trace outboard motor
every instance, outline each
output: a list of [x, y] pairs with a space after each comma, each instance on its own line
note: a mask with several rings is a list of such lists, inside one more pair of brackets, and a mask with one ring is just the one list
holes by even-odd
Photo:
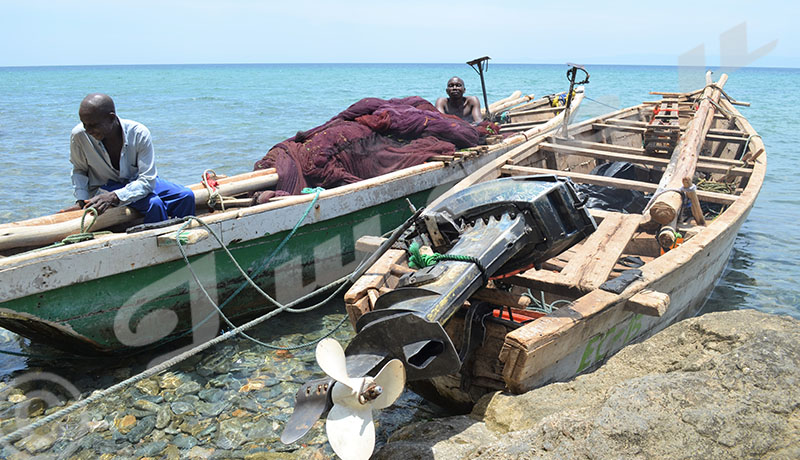
[[[460, 355], [443, 327], [468, 298], [492, 278], [533, 268], [571, 247], [596, 229], [596, 223], [583, 205], [570, 179], [553, 176], [528, 176], [506, 178], [480, 183], [455, 193], [432, 208], [425, 210], [400, 239], [406, 243], [430, 246], [438, 255], [433, 257], [439, 262], [403, 276], [395, 290], [379, 296], [373, 311], [364, 314], [356, 323], [357, 334], [344, 351], [345, 380], [351, 385], [354, 378], [377, 375], [394, 360], [402, 362], [407, 380], [427, 379], [457, 373], [466, 358], [463, 346]], [[282, 441], [292, 442], [304, 434], [319, 416], [332, 408], [333, 404], [328, 389], [341, 383], [332, 376], [309, 382], [298, 391], [295, 411], [284, 429]], [[335, 370], [341, 376], [343, 370]]]

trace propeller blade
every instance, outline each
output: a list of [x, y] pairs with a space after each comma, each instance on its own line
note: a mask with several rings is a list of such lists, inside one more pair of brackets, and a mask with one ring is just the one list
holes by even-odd
[[374, 380], [376, 384], [382, 387], [382, 393], [371, 403], [372, 409], [384, 409], [394, 403], [404, 390], [406, 376], [404, 367], [402, 362], [397, 359], [392, 359], [379, 371]]
[[350, 387], [352, 389], [357, 390], [358, 388], [354, 386], [355, 382], [348, 376], [346, 366], [346, 358], [343, 349], [336, 339], [326, 338], [318, 343], [316, 349], [316, 360], [321, 369], [329, 376], [339, 382]]
[[368, 460], [373, 452], [375, 444], [375, 432], [370, 405], [347, 406], [335, 404], [329, 413], [326, 422], [326, 431], [330, 445], [338, 456], [344, 460]]

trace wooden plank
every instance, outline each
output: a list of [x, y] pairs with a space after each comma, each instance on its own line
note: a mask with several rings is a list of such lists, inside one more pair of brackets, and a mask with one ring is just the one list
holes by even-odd
[[597, 288], [608, 279], [610, 273], [641, 222], [643, 215], [614, 213], [608, 216], [586, 240], [560, 273], [564, 277], [570, 280], [570, 284], [574, 285], [583, 291], [589, 291]]
[[563, 105], [558, 107], [547, 107], [543, 108], [531, 109], [519, 111], [513, 111], [513, 115], [517, 116], [519, 115], [538, 114], [543, 113], [556, 112], [564, 110], [565, 108]]
[[708, 134], [705, 139], [706, 141], [729, 142], [736, 142], [743, 143], [747, 142], [747, 138], [732, 136], [716, 135], [712, 134]]
[[556, 145], [568, 145], [593, 149], [598, 150], [630, 154], [644, 154], [645, 150], [641, 147], [633, 147], [623, 146], [599, 142], [594, 142], [574, 139], [558, 138], [554, 139]]
[[355, 250], [359, 252], [370, 253], [375, 252], [378, 248], [386, 239], [386, 238], [375, 236], [370, 235], [366, 235], [361, 237], [356, 241], [355, 246]]
[[[502, 172], [509, 175], [556, 175], [569, 178], [576, 182], [613, 187], [631, 190], [636, 190], [648, 193], [652, 193], [656, 191], [658, 185], [645, 182], [631, 180], [611, 178], [603, 176], [545, 169], [543, 168], [527, 167], [512, 165], [506, 165], [501, 168]], [[698, 191], [697, 195], [703, 201], [728, 205], [735, 203], [738, 196], [712, 192]]]
[[[209, 237], [209, 233], [206, 229], [196, 228], [198, 229], [184, 230], [181, 232], [182, 242], [181, 240], [182, 245], [190, 245], [206, 239]], [[177, 231], [157, 236], [157, 246], [161, 247], [168, 246], [176, 246], [176, 237]]]
[[362, 297], [366, 296], [369, 289], [378, 289], [384, 284], [387, 277], [391, 273], [390, 269], [391, 265], [396, 264], [405, 257], [405, 251], [396, 249], [389, 249], [385, 254], [378, 259], [361, 277], [357, 279], [353, 285], [345, 294], [344, 299], [346, 303], [354, 303]]
[[[621, 161], [665, 168], [669, 163], [669, 159], [635, 154], [618, 153], [599, 150], [545, 142], [540, 144], [540, 149], [558, 153], [578, 155], [610, 161]], [[719, 164], [703, 163], [701, 159], [698, 164], [697, 169], [705, 172], [743, 176], [747, 176], [752, 173], [752, 169], [748, 168], [727, 167]]]
[[668, 294], [648, 289], [643, 289], [628, 300], [624, 306], [624, 310], [649, 316], [660, 317], [666, 312], [670, 304], [670, 298]]
[[352, 326], [355, 327], [357, 320], [364, 314], [371, 311], [370, 298], [365, 296], [356, 301], [346, 303], [345, 307]]
[[633, 126], [618, 125], [607, 123], [592, 123], [593, 129], [615, 129], [619, 130], [640, 132], [642, 133], [646, 131], [646, 128]]

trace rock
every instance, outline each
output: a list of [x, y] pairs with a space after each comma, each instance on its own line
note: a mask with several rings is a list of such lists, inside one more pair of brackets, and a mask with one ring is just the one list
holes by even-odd
[[135, 444], [139, 442], [142, 438], [146, 436], [152, 432], [155, 427], [156, 421], [155, 416], [147, 416], [139, 421], [127, 434], [127, 438], [130, 443]]
[[232, 418], [227, 420], [220, 422], [217, 437], [215, 441], [215, 446], [227, 450], [236, 449], [248, 440], [243, 431], [241, 419], [236, 418]]
[[176, 396], [181, 396], [198, 393], [203, 387], [198, 383], [190, 380], [182, 384], [175, 389]]
[[214, 450], [213, 448], [206, 449], [199, 446], [195, 446], [189, 450], [186, 454], [186, 458], [191, 459], [202, 459], [204, 460], [209, 458], [213, 454]]
[[179, 387], [183, 383], [180, 377], [172, 372], [166, 372], [161, 376], [159, 381], [159, 385], [161, 389], [175, 389]]
[[[385, 447], [372, 457], [375, 460], [401, 458], [410, 460], [438, 458], [443, 459], [456, 459], [465, 458], [478, 446], [494, 442], [499, 439], [498, 434], [490, 431], [483, 423], [469, 416], [449, 417], [419, 424], [414, 424], [399, 430], [392, 435]], [[419, 439], [429, 440], [427, 443], [419, 442]]]
[[161, 441], [159, 442], [153, 442], [145, 444], [135, 450], [135, 458], [149, 457], [153, 457], [165, 450], [167, 446], [166, 442]]
[[[292, 453], [280, 452], [259, 452], [251, 454], [245, 455], [244, 460], [291, 460], [300, 458], [299, 456]], [[325, 457], [321, 457], [322, 460]]]
[[187, 413], [193, 413], [193, 407], [191, 403], [183, 401], [176, 401], [170, 404], [171, 409], [174, 414], [179, 415]]
[[147, 413], [155, 413], [159, 411], [160, 407], [159, 405], [144, 399], [141, 399], [134, 402], [134, 408], [138, 409]]
[[44, 426], [33, 431], [34, 432], [17, 443], [18, 447], [22, 448], [28, 452], [34, 454], [43, 452], [51, 448], [59, 437], [57, 432], [55, 430], [51, 431], [49, 426]]
[[449, 429], [437, 420], [402, 430], [391, 437], [375, 458], [411, 458], [427, 451], [429, 458], [449, 458], [438, 449], [463, 443], [460, 458], [481, 459], [506, 459], [593, 458], [607, 454], [616, 458], [800, 458], [800, 426], [797, 422], [800, 407], [800, 321], [748, 310], [707, 314], [675, 324], [645, 341], [625, 348], [597, 370], [564, 383], [550, 385], [516, 396], [498, 393], [486, 396], [474, 409], [473, 416], [483, 419], [476, 423], [493, 432], [497, 439], [463, 436], [469, 430], [481, 430], [472, 425], [465, 429], [458, 418], [443, 419], [454, 425]]
[[158, 395], [160, 391], [160, 387], [158, 382], [152, 379], [147, 379], [139, 381], [135, 385], [135, 387], [145, 394], [152, 396]]
[[173, 440], [173, 444], [178, 448], [183, 450], [190, 449], [195, 446], [199, 444], [198, 440], [194, 437], [180, 434], [176, 436]]
[[128, 414], [120, 418], [114, 419], [114, 425], [121, 434], [127, 434], [133, 427], [137, 422], [137, 420], [132, 414]]
[[255, 379], [250, 380], [238, 390], [241, 393], [260, 390], [264, 388], [265, 385], [263, 381]]
[[91, 421], [87, 422], [87, 427], [90, 433], [106, 431], [110, 425], [108, 421], [104, 420], [100, 420], [98, 421]]
[[156, 428], [160, 430], [163, 429], [170, 423], [172, 415], [171, 408], [166, 406], [159, 408], [156, 414]]
[[198, 396], [203, 400], [209, 403], [215, 403], [220, 401], [225, 397], [225, 392], [217, 388], [207, 388], [209, 389], [204, 389], [198, 392]]

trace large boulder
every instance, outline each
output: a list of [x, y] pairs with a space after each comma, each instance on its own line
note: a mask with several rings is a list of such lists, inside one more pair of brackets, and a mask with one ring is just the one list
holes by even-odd
[[482, 399], [470, 415], [416, 424], [395, 432], [374, 458], [495, 459], [557, 459], [745, 458], [800, 459], [800, 320], [747, 310], [709, 314], [677, 323], [642, 343], [626, 347], [596, 371], [565, 383], [556, 383], [519, 395], [496, 393]]

